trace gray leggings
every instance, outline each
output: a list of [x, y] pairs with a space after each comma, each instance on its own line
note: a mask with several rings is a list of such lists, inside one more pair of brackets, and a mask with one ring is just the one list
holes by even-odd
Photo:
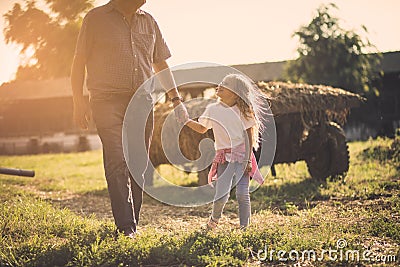
[[244, 172], [244, 167], [243, 163], [235, 162], [230, 162], [232, 163], [219, 164], [217, 171], [218, 175], [218, 179], [215, 186], [216, 190], [213, 204], [212, 217], [215, 221], [220, 219], [225, 205], [229, 198], [230, 194], [230, 190], [236, 185], [236, 196], [238, 203], [239, 207], [239, 211], [240, 227], [247, 227], [250, 222], [251, 209], [249, 187], [249, 183], [250, 179], [248, 174]]

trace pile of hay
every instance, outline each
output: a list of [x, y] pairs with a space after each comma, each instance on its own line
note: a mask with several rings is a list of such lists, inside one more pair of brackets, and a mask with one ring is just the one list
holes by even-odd
[[319, 85], [313, 85], [297, 83], [275, 82], [260, 82], [256, 84], [270, 99], [270, 104], [272, 112], [274, 116], [291, 113], [300, 112], [303, 117], [308, 116], [310, 120], [319, 120], [321, 116], [327, 115], [329, 120], [334, 120], [343, 125], [349, 112], [350, 108], [359, 106], [365, 99], [358, 95], [339, 88], [334, 88], [329, 86]]
[[[164, 151], [173, 151], [177, 150], [173, 146], [173, 142], [166, 142], [162, 143], [162, 132], [163, 130], [167, 140], [175, 140], [179, 135], [179, 146], [182, 153], [188, 160], [197, 160], [201, 155], [199, 148], [200, 141], [205, 138], [213, 138], [211, 130], [204, 134], [200, 134], [187, 127], [181, 128], [174, 119], [173, 108], [171, 103], [159, 103], [155, 106], [154, 121], [154, 128], [152, 142], [150, 152], [150, 158], [152, 163], [155, 167], [161, 164], [168, 164], [170, 163], [167, 158]], [[196, 118], [201, 115], [211, 100], [201, 100], [190, 102], [187, 106], [191, 118]], [[168, 123], [165, 123], [167, 119], [168, 117]]]

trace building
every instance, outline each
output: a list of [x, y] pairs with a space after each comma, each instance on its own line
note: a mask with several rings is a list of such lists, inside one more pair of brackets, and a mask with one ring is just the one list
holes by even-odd
[[[29, 81], [5, 83], [0, 88], [0, 137], [13, 137], [17, 136], [46, 135], [59, 132], [74, 133], [83, 133], [73, 124], [72, 117], [72, 91], [69, 78], [60, 78], [60, 79], [40, 81]], [[264, 80], [272, 80], [279, 79], [283, 70], [284, 62], [274, 62], [270, 63], [266, 63], [231, 66], [247, 74], [255, 81]], [[183, 77], [188, 80], [194, 81], [198, 76], [209, 76], [206, 78], [220, 82], [225, 73], [218, 67], [204, 67], [202, 68], [177, 70], [173, 73], [178, 83]], [[211, 85], [199, 86], [199, 82], [193, 85], [189, 84], [180, 87], [179, 89], [193, 96], [200, 95], [203, 89]], [[93, 123], [90, 128], [90, 133], [95, 133], [95, 128]], [[84, 95], [88, 98], [88, 93], [85, 87]], [[210, 73], [214, 76], [209, 78]]]
[[[54, 80], [42, 81], [37, 81], [15, 82], [4, 84], [0, 87], [0, 154], [32, 154], [48, 152], [68, 152], [100, 147], [100, 143], [96, 140], [95, 135], [96, 131], [93, 123], [88, 132], [83, 132], [74, 125], [72, 118], [72, 96], [69, 78], [63, 78]], [[88, 95], [86, 90], [85, 95]]]

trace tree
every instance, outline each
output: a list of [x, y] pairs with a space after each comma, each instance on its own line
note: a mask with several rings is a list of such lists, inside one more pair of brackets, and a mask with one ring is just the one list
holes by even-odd
[[[373, 52], [375, 48], [368, 39], [364, 39], [354, 31], [345, 30], [340, 27], [338, 19], [330, 15], [330, 8], [338, 8], [333, 4], [323, 5], [317, 10], [317, 14], [307, 26], [303, 26], [292, 36], [297, 36], [300, 42], [300, 45], [297, 50], [299, 56], [296, 60], [289, 62], [285, 72], [285, 78], [297, 82], [305, 82], [313, 84], [324, 84], [345, 89], [357, 93], [368, 96], [374, 95], [378, 95], [378, 91], [373, 82], [379, 78], [376, 71], [381, 59], [380, 53]], [[367, 34], [367, 29], [363, 25], [363, 29]]]
[[4, 15], [6, 25], [4, 29], [5, 43], [15, 43], [21, 46], [21, 55], [24, 59], [17, 71], [16, 80], [35, 80], [48, 79], [69, 76], [75, 45], [82, 19], [82, 14], [93, 7], [93, 0], [44, 0], [39, 3], [43, 4], [43, 9], [38, 9], [36, 0], [25, 0], [23, 7], [20, 3], [14, 4], [13, 8]]

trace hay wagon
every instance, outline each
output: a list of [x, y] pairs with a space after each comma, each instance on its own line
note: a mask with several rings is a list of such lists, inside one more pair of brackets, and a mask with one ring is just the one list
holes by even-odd
[[[345, 135], [342, 128], [351, 108], [357, 107], [364, 99], [358, 95], [341, 89], [327, 86], [278, 82], [259, 82], [258, 86], [270, 99], [270, 104], [276, 128], [276, 149], [272, 167], [272, 174], [275, 175], [274, 164], [287, 163], [292, 163], [303, 160], [306, 162], [311, 177], [318, 179], [324, 179], [331, 176], [344, 175], [349, 169], [349, 154]], [[163, 164], [169, 164], [161, 146], [161, 128], [166, 117], [171, 111], [172, 107], [168, 104], [157, 104], [155, 111], [155, 127], [152, 147], [150, 153], [150, 158], [154, 167]], [[194, 160], [200, 157], [199, 144], [204, 137], [212, 138], [212, 132], [208, 131], [205, 135], [198, 134], [185, 127], [179, 132], [172, 128], [167, 130], [172, 135], [179, 135], [179, 146], [184, 156], [190, 160]], [[206, 100], [189, 103], [192, 117], [198, 117], [207, 105]], [[199, 172], [199, 184], [205, 184], [208, 170]], [[259, 161], [259, 167], [267, 163]], [[207, 157], [214, 157], [211, 152]], [[259, 151], [256, 151], [256, 156], [259, 157]]]
[[345, 123], [351, 108], [359, 106], [364, 99], [358, 95], [349, 92], [342, 89], [319, 85], [299, 84], [279, 82], [261, 82], [257, 84], [261, 90], [271, 98], [271, 107], [275, 122], [277, 139], [275, 156], [273, 162], [274, 164], [285, 163], [292, 163], [303, 160], [307, 163], [308, 171], [313, 178], [320, 179], [324, 179], [330, 176], [336, 176], [345, 174], [348, 170], [349, 166], [349, 153], [345, 135], [342, 128]]

